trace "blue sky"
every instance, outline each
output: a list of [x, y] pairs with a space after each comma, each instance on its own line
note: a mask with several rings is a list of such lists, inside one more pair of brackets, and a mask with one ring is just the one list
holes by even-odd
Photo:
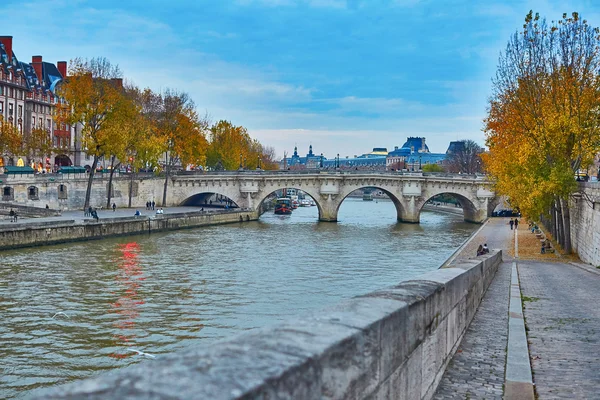
[[30, 61], [32, 55], [42, 55], [45, 61], [69, 60], [76, 57], [104, 56], [121, 67], [125, 76], [140, 86], [159, 90], [169, 87], [189, 92], [201, 113], [207, 112], [213, 120], [226, 119], [248, 128], [253, 137], [275, 148], [279, 156], [292, 151], [295, 143], [303, 155], [311, 142], [315, 151], [331, 158], [337, 153], [350, 156], [362, 154], [374, 147], [402, 146], [408, 136], [425, 136], [432, 152], [444, 152], [450, 140], [471, 139], [483, 144], [482, 122], [499, 53], [505, 46], [510, 34], [522, 26], [525, 15], [531, 8], [551, 20], [560, 18], [563, 12], [578, 11], [595, 26], [600, 26], [600, 6], [590, 1], [339, 0], [301, 0], [91, 1], [71, 0], [43, 1], [3, 0], [0, 4], [0, 35], [12, 35], [15, 54], [23, 61]]

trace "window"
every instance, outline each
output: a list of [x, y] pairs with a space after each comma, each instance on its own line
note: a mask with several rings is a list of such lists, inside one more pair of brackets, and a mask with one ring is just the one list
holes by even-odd
[[3, 109], [4, 103], [2, 102], [0, 102], [0, 115], [3, 115]]
[[51, 120], [49, 119], [47, 119], [47, 129], [50, 130], [51, 128]]
[[13, 114], [13, 104], [11, 103], [8, 104], [9, 108], [9, 116], [12, 116]]
[[40, 117], [38, 120], [39, 124], [38, 125], [39, 128], [42, 128], [43, 126], [43, 119]]
[[5, 201], [10, 201], [14, 200], [14, 192], [12, 187], [6, 186], [3, 189], [2, 196], [2, 200]]
[[58, 198], [59, 200], [63, 199], [67, 199], [67, 189], [66, 185], [62, 184], [61, 183], [58, 187]]
[[21, 118], [23, 113], [23, 107], [22, 105], [18, 105], [18, 117]]
[[38, 188], [34, 186], [30, 186], [29, 188], [28, 186], [28, 199], [31, 200], [39, 200], [38, 192]]

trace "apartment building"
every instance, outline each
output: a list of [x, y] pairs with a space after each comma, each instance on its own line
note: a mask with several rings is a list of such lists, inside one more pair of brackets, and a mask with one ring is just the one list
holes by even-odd
[[56, 94], [57, 86], [65, 79], [67, 71], [67, 64], [64, 60], [55, 64], [43, 61], [42, 56], [37, 55], [32, 57], [31, 63], [20, 61], [16, 56], [13, 50], [13, 36], [0, 36], [0, 116], [15, 126], [26, 137], [34, 128], [42, 128], [46, 130], [49, 138], [57, 150], [55, 154], [47, 155], [45, 159], [31, 159], [29, 154], [23, 154], [16, 157], [9, 157], [0, 153], [0, 165], [16, 165], [19, 158], [27, 165], [34, 163], [37, 167], [41, 163], [44, 169], [50, 170], [56, 166], [73, 165], [72, 157], [75, 151], [71, 127], [64, 125], [60, 126], [54, 121], [53, 116], [56, 105], [62, 101]]

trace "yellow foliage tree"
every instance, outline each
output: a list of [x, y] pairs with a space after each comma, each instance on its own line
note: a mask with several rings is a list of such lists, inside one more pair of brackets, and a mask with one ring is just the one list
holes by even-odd
[[58, 124], [81, 125], [81, 135], [82, 145], [86, 152], [94, 158], [89, 174], [84, 206], [84, 210], [89, 207], [92, 184], [99, 158], [112, 153], [111, 149], [117, 145], [115, 132], [122, 121], [120, 117], [121, 110], [119, 106], [123, 103], [121, 73], [117, 65], [112, 65], [106, 58], [94, 58], [90, 60], [78, 58], [70, 62], [70, 69], [67, 79], [59, 88], [59, 95], [66, 101], [59, 104], [55, 118]]
[[179, 165], [183, 168], [189, 165], [199, 166], [204, 165], [206, 158], [206, 150], [208, 145], [205, 134], [208, 127], [208, 118], [199, 118], [194, 103], [187, 93], [173, 90], [166, 90], [162, 95], [158, 96], [155, 109], [152, 114], [156, 128], [157, 134], [163, 137], [165, 145], [163, 151], [165, 155], [165, 163], [164, 167], [165, 177], [162, 204], [166, 205], [167, 191], [169, 178], [174, 168]]
[[494, 83], [494, 93], [490, 101], [489, 112], [485, 122], [485, 130], [490, 151], [483, 156], [487, 171], [494, 180], [497, 192], [508, 196], [513, 204], [529, 217], [547, 213], [552, 219], [552, 232], [568, 254], [571, 250], [568, 198], [578, 189], [574, 178], [576, 171], [591, 164], [595, 155], [600, 151], [600, 79], [598, 75], [600, 68], [600, 31], [591, 27], [574, 12], [570, 18], [565, 14], [560, 22], [549, 24], [531, 11], [526, 17], [523, 31], [513, 36], [501, 58]]
[[23, 143], [23, 139], [21, 134], [17, 128], [11, 122], [4, 120], [2, 116], [0, 116], [0, 155], [17, 156], [22, 152]]

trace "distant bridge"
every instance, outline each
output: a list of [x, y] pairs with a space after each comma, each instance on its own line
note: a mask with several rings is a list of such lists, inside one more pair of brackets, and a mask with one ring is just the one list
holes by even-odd
[[[356, 189], [376, 188], [386, 193], [395, 205], [398, 220], [403, 222], [418, 223], [421, 210], [427, 201], [438, 194], [450, 194], [455, 196], [462, 207], [465, 221], [481, 223], [490, 215], [497, 203], [495, 193], [490, 189], [489, 182], [484, 176], [417, 172], [386, 172], [344, 171], [328, 172], [315, 170], [311, 171], [234, 171], [205, 173], [197, 172], [180, 172], [169, 179], [166, 205], [161, 204], [163, 189], [164, 177], [139, 174], [133, 182], [128, 175], [114, 178], [112, 199], [119, 207], [128, 206], [130, 194], [132, 207], [142, 207], [148, 200], [154, 200], [162, 206], [194, 205], [201, 206], [215, 195], [226, 196], [239, 207], [260, 212], [263, 201], [276, 191], [286, 188], [300, 189], [313, 198], [317, 205], [320, 221], [337, 221], [339, 208], [345, 198]], [[62, 175], [58, 174], [20, 176], [0, 176], [3, 196], [2, 200], [41, 208], [48, 204], [51, 208], [68, 209], [82, 209], [87, 185], [87, 174]], [[106, 205], [106, 196], [108, 188], [108, 179], [100, 174], [94, 178], [91, 205], [96, 206]]]

